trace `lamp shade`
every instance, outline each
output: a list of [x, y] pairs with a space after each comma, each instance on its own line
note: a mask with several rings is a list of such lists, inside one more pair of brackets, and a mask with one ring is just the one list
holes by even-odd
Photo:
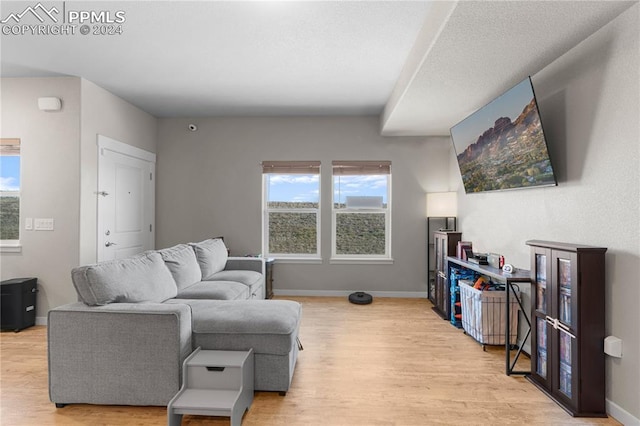
[[457, 214], [457, 192], [441, 192], [439, 193], [427, 193], [426, 198], [426, 217], [455, 217]]

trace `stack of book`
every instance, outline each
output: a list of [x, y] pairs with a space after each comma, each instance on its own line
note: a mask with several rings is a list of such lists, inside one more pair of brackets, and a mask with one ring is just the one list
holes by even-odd
[[467, 257], [467, 249], [470, 253], [472, 249], [472, 242], [468, 241], [461, 241], [457, 243], [456, 254], [457, 257], [464, 260], [468, 260]]

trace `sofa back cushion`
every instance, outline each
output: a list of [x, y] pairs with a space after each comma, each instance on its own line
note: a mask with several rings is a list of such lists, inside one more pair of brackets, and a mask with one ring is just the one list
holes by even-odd
[[79, 267], [72, 270], [72, 281], [81, 300], [88, 305], [104, 305], [116, 302], [162, 302], [177, 295], [177, 286], [170, 272], [160, 254], [156, 252], [146, 252], [141, 254], [127, 258], [103, 262], [96, 264]]
[[179, 291], [201, 281], [202, 275], [194, 250], [188, 244], [180, 244], [173, 247], [163, 249], [158, 251], [172, 275]]
[[192, 246], [202, 273], [202, 280], [206, 280], [214, 274], [223, 270], [225, 267], [228, 257], [227, 249], [222, 239], [218, 238], [213, 238], [197, 243], [188, 243]]

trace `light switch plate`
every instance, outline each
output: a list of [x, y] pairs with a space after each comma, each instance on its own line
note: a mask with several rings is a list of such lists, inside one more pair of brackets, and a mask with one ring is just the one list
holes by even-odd
[[33, 230], [33, 218], [25, 218], [25, 230]]
[[34, 229], [38, 231], [39, 230], [54, 230], [54, 219], [52, 218], [35, 218], [34, 221]]

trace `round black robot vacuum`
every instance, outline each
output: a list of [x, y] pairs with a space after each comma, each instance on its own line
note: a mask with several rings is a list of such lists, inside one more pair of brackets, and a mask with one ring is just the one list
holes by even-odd
[[370, 294], [363, 292], [353, 292], [355, 293], [350, 294], [348, 298], [351, 303], [365, 305], [363, 304], [368, 304], [372, 303], [373, 298]]

